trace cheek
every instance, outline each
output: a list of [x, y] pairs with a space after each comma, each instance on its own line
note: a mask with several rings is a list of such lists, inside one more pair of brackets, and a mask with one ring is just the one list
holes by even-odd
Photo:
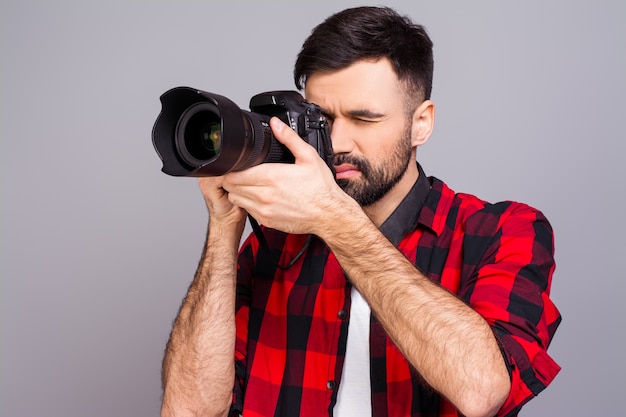
[[393, 129], [386, 129], [364, 129], [363, 130], [355, 141], [355, 146], [361, 154], [373, 163], [387, 158], [395, 152], [398, 142], [402, 137], [402, 132], [397, 132]]

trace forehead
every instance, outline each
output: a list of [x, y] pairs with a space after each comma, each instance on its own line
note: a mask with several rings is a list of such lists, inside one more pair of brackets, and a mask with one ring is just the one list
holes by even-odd
[[347, 111], [360, 110], [364, 109], [386, 113], [402, 105], [402, 94], [400, 83], [390, 62], [386, 59], [359, 61], [342, 70], [327, 72], [312, 73], [307, 80], [305, 88], [305, 95], [308, 101], [318, 104], [325, 110], [333, 114]]

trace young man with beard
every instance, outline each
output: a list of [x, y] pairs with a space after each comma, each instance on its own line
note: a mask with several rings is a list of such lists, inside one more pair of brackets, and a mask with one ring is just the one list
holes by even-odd
[[[490, 204], [468, 194], [456, 194], [438, 179], [426, 176], [416, 160], [416, 148], [428, 140], [434, 125], [434, 105], [430, 100], [433, 62], [431, 41], [422, 27], [386, 8], [367, 7], [344, 10], [317, 26], [304, 44], [295, 66], [296, 85], [304, 88], [306, 99], [321, 106], [330, 123], [336, 179], [316, 151], [277, 118], [270, 120], [274, 134], [295, 156], [295, 164], [263, 164], [217, 178], [201, 178], [200, 184], [210, 215], [206, 246], [194, 280], [179, 312], [168, 344], [163, 369], [163, 416], [388, 416], [469, 416], [516, 415], [522, 405], [548, 385], [560, 368], [545, 352], [561, 317], [548, 297], [554, 268], [552, 230], [540, 211], [513, 201]], [[247, 212], [262, 224], [267, 249], [252, 234], [238, 252]]]

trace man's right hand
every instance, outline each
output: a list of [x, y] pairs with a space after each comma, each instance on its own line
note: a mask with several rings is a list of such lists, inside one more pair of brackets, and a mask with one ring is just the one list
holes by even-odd
[[215, 225], [219, 224], [223, 227], [235, 226], [241, 236], [245, 224], [246, 212], [245, 210], [235, 205], [229, 200], [227, 191], [222, 187], [223, 177], [202, 177], [198, 179], [199, 185], [209, 212], [210, 219], [209, 220], [211, 224]]

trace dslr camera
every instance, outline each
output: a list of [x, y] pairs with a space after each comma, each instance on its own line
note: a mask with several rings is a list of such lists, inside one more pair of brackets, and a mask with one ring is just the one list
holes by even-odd
[[187, 87], [176, 87], [164, 93], [160, 98], [162, 109], [154, 125], [152, 135], [153, 145], [163, 164], [162, 172], [174, 176], [220, 176], [232, 171], [238, 171], [263, 163], [292, 163], [294, 158], [290, 151], [274, 137], [269, 124], [270, 117], [276, 116], [296, 131], [301, 138], [315, 148], [320, 156], [333, 171], [333, 154], [328, 123], [317, 105], [308, 102], [296, 91], [274, 91], [257, 94], [250, 99], [250, 111], [241, 110], [234, 102], [220, 95]]

